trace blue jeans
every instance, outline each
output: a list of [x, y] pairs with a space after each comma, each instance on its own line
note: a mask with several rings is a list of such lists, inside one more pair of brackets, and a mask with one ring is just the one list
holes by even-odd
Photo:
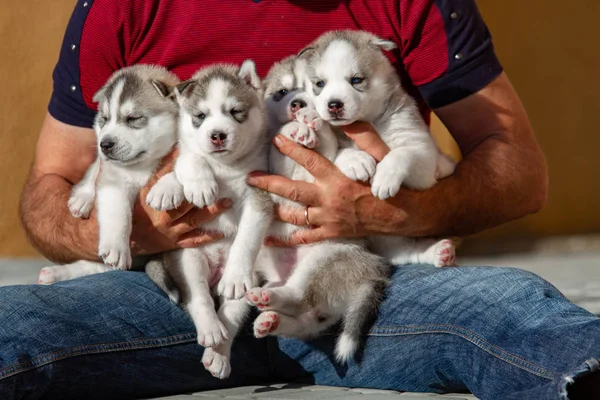
[[254, 339], [248, 325], [233, 347], [231, 377], [221, 382], [207, 373], [200, 362], [203, 349], [196, 343], [194, 326], [186, 314], [171, 302], [142, 272], [111, 272], [46, 286], [28, 285], [0, 287], [0, 399], [139, 398], [244, 385], [286, 381], [327, 385], [435, 392], [471, 391], [481, 399], [566, 399], [569, 384], [596, 374], [594, 378], [600, 380], [600, 319], [571, 303], [551, 285], [534, 274], [515, 269], [485, 267], [437, 268], [426, 266], [407, 266], [396, 269], [386, 299], [357, 359], [344, 367], [332, 361], [334, 335], [324, 335], [310, 342], [280, 338]]

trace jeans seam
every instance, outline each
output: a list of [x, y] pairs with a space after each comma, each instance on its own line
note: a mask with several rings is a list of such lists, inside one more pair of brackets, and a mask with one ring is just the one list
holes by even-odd
[[546, 379], [552, 380], [558, 373], [538, 365], [519, 356], [515, 355], [492, 344], [474, 332], [461, 327], [449, 324], [430, 324], [426, 325], [413, 325], [389, 327], [378, 327], [371, 330], [367, 336], [386, 336], [428, 334], [450, 334], [458, 336], [468, 341], [489, 354], [503, 361], [528, 372]]
[[36, 357], [29, 361], [16, 363], [0, 369], [0, 381], [16, 374], [37, 368], [58, 361], [70, 358], [84, 355], [97, 354], [153, 348], [163, 347], [192, 342], [195, 342], [196, 333], [189, 333], [157, 338], [130, 341], [77, 346], [47, 353]]

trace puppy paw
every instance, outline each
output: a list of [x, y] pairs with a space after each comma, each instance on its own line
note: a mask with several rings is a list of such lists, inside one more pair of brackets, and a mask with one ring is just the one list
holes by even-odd
[[129, 269], [131, 266], [132, 260], [130, 248], [127, 243], [114, 243], [101, 241], [99, 247], [98, 255], [102, 258], [104, 263], [115, 268], [123, 270]]
[[267, 311], [262, 313], [258, 316], [254, 322], [253, 326], [254, 330], [254, 336], [257, 338], [262, 338], [266, 336], [275, 332], [279, 325], [280, 320], [278, 312], [271, 311]]
[[377, 164], [375, 159], [367, 153], [362, 151], [347, 151], [342, 153], [335, 159], [335, 164], [345, 176], [352, 180], [367, 182], [373, 177], [376, 171]]
[[281, 130], [281, 134], [304, 146], [308, 148], [316, 148], [319, 144], [319, 140], [316, 132], [306, 125], [295, 121], [293, 121], [283, 126]]
[[214, 347], [219, 345], [228, 339], [228, 333], [224, 325], [217, 318], [215, 321], [211, 321], [210, 322], [208, 318], [206, 322], [203, 326], [197, 328], [197, 336], [198, 342], [201, 346], [206, 347]]
[[146, 203], [154, 209], [161, 211], [171, 210], [179, 207], [185, 198], [182, 185], [176, 180], [175, 176], [171, 173], [164, 176], [156, 182], [157, 183], [151, 188], [146, 197]]
[[398, 192], [404, 179], [404, 172], [396, 167], [393, 162], [396, 161], [392, 158], [384, 158], [377, 166], [371, 182], [371, 189], [374, 196], [383, 200], [395, 196]]
[[225, 379], [230, 376], [231, 371], [231, 367], [230, 363], [229, 356], [218, 352], [213, 348], [206, 348], [202, 358], [202, 362], [206, 370], [209, 372], [215, 377], [219, 379]]
[[272, 293], [268, 290], [264, 290], [259, 287], [258, 288], [254, 288], [246, 292], [245, 299], [248, 304], [256, 307], [262, 310], [269, 306], [271, 302], [272, 297]]
[[200, 208], [213, 204], [217, 198], [218, 190], [218, 184], [214, 178], [204, 178], [202, 179], [190, 180], [183, 182], [182, 181], [184, 194], [186, 200]]
[[94, 204], [95, 194], [93, 191], [81, 190], [74, 190], [71, 195], [68, 201], [68, 207], [73, 217], [78, 218], [88, 218], [92, 209]]
[[308, 108], [303, 108], [296, 112], [295, 116], [297, 121], [307, 126], [312, 130], [318, 132], [322, 127], [324, 123], [323, 119], [319, 115], [316, 110]]
[[228, 300], [235, 299], [239, 299], [244, 297], [245, 293], [253, 287], [251, 275], [237, 272], [233, 273], [227, 273], [228, 269], [226, 265], [225, 271], [217, 286], [217, 293], [221, 296]]
[[54, 283], [58, 281], [59, 279], [57, 272], [57, 267], [55, 266], [49, 266], [41, 269], [39, 275], [38, 280], [38, 284], [49, 285]]
[[434, 265], [437, 267], [443, 267], [450, 266], [454, 265], [455, 257], [455, 248], [451, 240], [445, 239], [435, 244], [433, 250]]

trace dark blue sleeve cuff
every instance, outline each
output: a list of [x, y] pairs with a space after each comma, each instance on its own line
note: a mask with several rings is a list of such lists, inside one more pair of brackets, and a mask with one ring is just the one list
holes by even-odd
[[485, 52], [461, 67], [429, 83], [419, 87], [420, 92], [428, 104], [432, 108], [438, 108], [453, 103], [479, 91], [486, 86], [501, 74], [503, 69], [495, 54], [493, 47], [490, 46]]

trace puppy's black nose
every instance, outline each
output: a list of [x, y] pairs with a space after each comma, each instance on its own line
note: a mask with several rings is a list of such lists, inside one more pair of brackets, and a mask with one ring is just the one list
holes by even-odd
[[331, 100], [328, 104], [328, 106], [329, 112], [337, 114], [339, 112], [344, 108], [344, 104], [342, 101], [335, 99], [336, 100]]
[[227, 138], [227, 134], [226, 134], [222, 132], [213, 132], [210, 137], [211, 143], [212, 143], [217, 146], [222, 146], [225, 142]]
[[306, 102], [298, 99], [291, 102], [290, 105], [291, 112], [294, 114], [301, 109], [307, 106]]
[[100, 142], [100, 144], [101, 150], [106, 154], [110, 152], [113, 147], [115, 146], [115, 142], [113, 140], [109, 139], [105, 139]]

